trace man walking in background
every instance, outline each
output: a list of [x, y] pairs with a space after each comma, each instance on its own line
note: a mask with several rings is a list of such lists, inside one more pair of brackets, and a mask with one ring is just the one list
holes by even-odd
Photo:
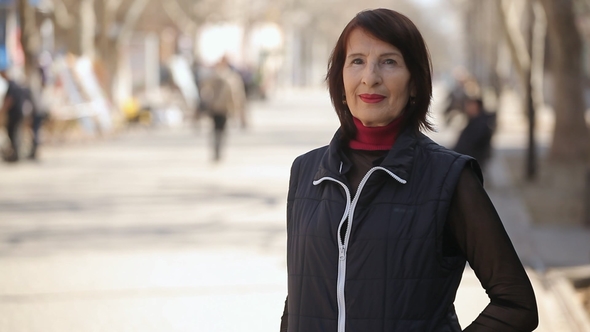
[[211, 73], [203, 79], [200, 89], [201, 104], [200, 111], [211, 116], [213, 123], [213, 160], [218, 162], [221, 158], [221, 152], [225, 135], [225, 130], [228, 117], [235, 115], [241, 115], [244, 111], [246, 99], [241, 78], [230, 66], [227, 58], [223, 57], [214, 67]]

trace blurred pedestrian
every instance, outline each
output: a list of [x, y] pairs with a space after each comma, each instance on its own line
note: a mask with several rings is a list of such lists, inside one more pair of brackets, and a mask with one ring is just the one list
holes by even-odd
[[452, 88], [447, 97], [447, 105], [444, 110], [443, 113], [446, 125], [450, 125], [453, 120], [456, 116], [464, 114], [465, 101], [472, 96], [481, 94], [479, 85], [475, 79], [462, 67], [454, 68], [453, 75], [454, 81]]
[[449, 331], [462, 331], [453, 304], [466, 262], [472, 267], [490, 298], [490, 303], [465, 331], [532, 331], [539, 324], [533, 288], [496, 211], [484, 189], [482, 176], [476, 160], [438, 145], [420, 131], [433, 129], [427, 118], [432, 92], [430, 57], [420, 32], [408, 18], [392, 10], [378, 9], [360, 12], [344, 29], [331, 55], [327, 76], [330, 96], [341, 125], [329, 145], [311, 151], [295, 159], [291, 171], [287, 204], [287, 250], [288, 294], [281, 322], [281, 331], [297, 332], [351, 331]]
[[244, 130], [247, 126], [247, 91], [246, 86], [248, 77], [246, 73], [230, 63], [227, 57], [224, 57], [222, 60], [233, 73], [228, 73], [227, 77], [231, 85], [233, 97], [236, 102], [235, 107], [235, 112], [239, 122], [240, 127]]
[[464, 101], [467, 97], [464, 85], [468, 77], [466, 70], [462, 67], [458, 67], [453, 70], [453, 83], [451, 88], [447, 97], [447, 105], [444, 110], [443, 114], [445, 118], [445, 122], [448, 126], [456, 114], [462, 114], [463, 112]]
[[227, 58], [223, 57], [214, 67], [212, 71], [205, 77], [201, 80], [200, 95], [201, 100], [200, 104], [201, 112], [207, 114], [211, 117], [213, 124], [213, 134], [212, 141], [214, 161], [220, 161], [225, 137], [226, 125], [229, 117], [233, 115], [240, 114], [245, 106], [245, 97], [241, 83], [241, 77], [230, 68]]
[[25, 100], [23, 108], [29, 108], [31, 115], [31, 127], [32, 137], [31, 148], [29, 152], [28, 159], [35, 160], [38, 156], [38, 150], [41, 139], [41, 129], [44, 122], [49, 118], [50, 108], [51, 92], [48, 88], [49, 75], [47, 74], [48, 68], [46, 68], [40, 63], [38, 70], [38, 77], [36, 75], [32, 85], [25, 88]]
[[464, 114], [468, 117], [468, 122], [460, 134], [454, 148], [456, 152], [474, 157], [478, 162], [483, 170], [485, 170], [492, 153], [492, 139], [496, 126], [496, 114], [487, 112], [484, 106], [481, 98], [471, 98], [464, 101]]
[[20, 138], [21, 125], [24, 117], [23, 109], [23, 105], [26, 98], [24, 91], [18, 83], [11, 78], [6, 70], [0, 70], [0, 76], [7, 82], [7, 87], [2, 106], [0, 109], [0, 114], [5, 114], [6, 118], [6, 132], [10, 145], [7, 151], [3, 151], [3, 159], [8, 162], [15, 162], [19, 160]]

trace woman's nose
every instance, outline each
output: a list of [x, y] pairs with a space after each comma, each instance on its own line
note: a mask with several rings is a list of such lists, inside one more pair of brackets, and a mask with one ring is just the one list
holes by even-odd
[[377, 84], [380, 84], [382, 80], [381, 77], [379, 70], [378, 64], [374, 63], [373, 64], [369, 63], [371, 64], [367, 64], [363, 73], [362, 83], [369, 86], [373, 86]]

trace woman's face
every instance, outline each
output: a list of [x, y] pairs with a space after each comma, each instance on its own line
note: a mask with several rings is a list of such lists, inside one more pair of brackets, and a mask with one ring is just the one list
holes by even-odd
[[394, 46], [378, 39], [358, 28], [351, 32], [349, 39], [343, 73], [344, 88], [346, 97], [346, 102], [353, 116], [360, 120], [367, 127], [385, 126], [398, 117], [408, 102], [411, 92], [410, 83], [410, 73], [406, 66], [404, 59], [400, 50]]

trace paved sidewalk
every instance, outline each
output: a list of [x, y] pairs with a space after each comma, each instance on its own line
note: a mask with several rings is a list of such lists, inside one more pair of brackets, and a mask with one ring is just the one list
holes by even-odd
[[[325, 92], [313, 90], [284, 92], [279, 99], [251, 104], [251, 127], [244, 132], [231, 125], [225, 159], [219, 164], [211, 163], [206, 127], [148, 131], [133, 131], [105, 141], [45, 147], [41, 163], [0, 164], [0, 331], [20, 332], [161, 331], [277, 331], [286, 291], [284, 214], [290, 164], [297, 155], [329, 142], [338, 123]], [[547, 287], [543, 272], [555, 254], [556, 261], [565, 255], [575, 262], [583, 262], [582, 255], [574, 257], [569, 250], [584, 251], [584, 234], [567, 235], [560, 230], [535, 229], [506, 172], [506, 166], [499, 157], [492, 162], [489, 192], [523, 261], [527, 266], [536, 291], [541, 312], [541, 324], [538, 331], [573, 331], [552, 288]], [[468, 325], [489, 301], [472, 270], [467, 268], [455, 303], [462, 326]], [[442, 143], [452, 143], [454, 133], [442, 131], [433, 136]]]
[[43, 149], [41, 163], [0, 164], [0, 331], [20, 332], [161, 331], [277, 331], [286, 293], [285, 244], [285, 207], [290, 164], [296, 156], [329, 140], [337, 121], [326, 100], [292, 95], [279, 102], [252, 105], [252, 127], [243, 133], [231, 125], [224, 161], [218, 164], [211, 162], [206, 127], [148, 131], [137, 130], [108, 140], [51, 147]]

